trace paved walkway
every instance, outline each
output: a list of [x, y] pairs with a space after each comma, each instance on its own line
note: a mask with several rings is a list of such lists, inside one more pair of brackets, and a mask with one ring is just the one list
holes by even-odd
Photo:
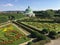
[[29, 43], [27, 42], [30, 42], [35, 39], [32, 39], [28, 41], [18, 45], [25, 45]]
[[3, 25], [0, 25], [0, 27], [3, 27], [8, 25], [12, 23], [7, 23]]
[[53, 40], [51, 40], [51, 43], [47, 43], [46, 45], [60, 45], [60, 37], [59, 39]]

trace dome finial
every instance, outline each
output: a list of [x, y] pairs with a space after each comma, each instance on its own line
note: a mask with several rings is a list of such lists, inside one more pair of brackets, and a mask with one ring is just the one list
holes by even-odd
[[30, 8], [30, 6], [27, 7]]

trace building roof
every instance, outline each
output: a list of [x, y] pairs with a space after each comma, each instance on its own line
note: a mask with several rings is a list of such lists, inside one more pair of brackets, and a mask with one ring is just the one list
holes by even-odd
[[33, 13], [32, 9], [31, 9], [29, 5], [28, 7], [25, 11], [25, 13]]

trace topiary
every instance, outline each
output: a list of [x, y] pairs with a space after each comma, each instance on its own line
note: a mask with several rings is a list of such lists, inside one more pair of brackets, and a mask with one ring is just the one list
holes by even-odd
[[48, 29], [44, 29], [40, 32], [43, 34], [45, 34], [49, 33], [49, 30]]
[[33, 31], [32, 34], [37, 38], [40, 40], [44, 40], [47, 39], [47, 36], [44, 35], [36, 31]]
[[57, 37], [57, 32], [56, 31], [52, 31], [49, 33], [49, 37], [53, 39], [56, 39]]
[[28, 44], [26, 45], [32, 45], [33, 42], [28, 42]]

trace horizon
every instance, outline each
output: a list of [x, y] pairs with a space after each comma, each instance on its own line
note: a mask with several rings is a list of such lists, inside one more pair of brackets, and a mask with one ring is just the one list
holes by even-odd
[[[0, 11], [0, 12], [4, 12], [7, 11], [5, 12], [10, 11], [26, 11], [24, 10], [3, 10], [5, 11]], [[53, 9], [46, 9], [44, 10], [32, 10], [35, 11], [42, 11], [51, 10], [55, 10]], [[54, 9], [56, 10], [60, 10], [60, 9]]]
[[30, 8], [35, 11], [46, 10], [50, 9], [55, 10], [59, 10], [60, 9], [60, 5], [58, 4], [60, 4], [60, 0], [4, 0], [6, 1], [2, 0], [0, 2], [0, 11], [24, 11], [28, 6], [32, 7]]

